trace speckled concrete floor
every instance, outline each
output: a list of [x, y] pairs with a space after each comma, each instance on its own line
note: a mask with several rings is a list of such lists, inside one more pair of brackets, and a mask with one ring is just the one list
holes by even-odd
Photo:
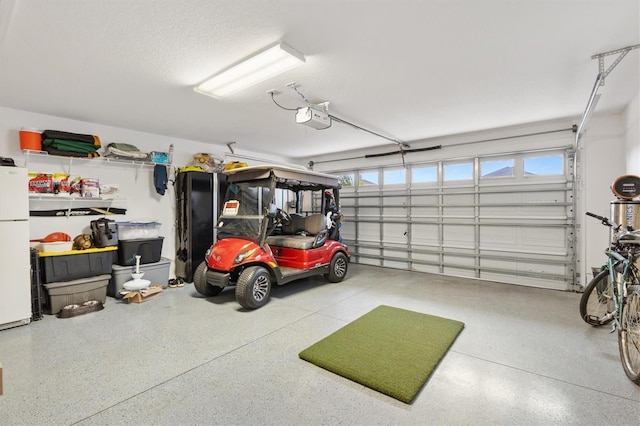
[[[241, 311], [232, 290], [210, 299], [199, 297], [190, 283], [180, 289], [168, 289], [157, 299], [131, 306], [109, 298], [104, 310], [65, 320], [50, 316], [26, 326], [0, 331], [0, 356], [4, 369], [4, 395], [0, 397], [0, 425], [83, 424], [457, 424], [637, 424], [640, 417], [640, 388], [627, 380], [620, 365], [615, 334], [585, 325], [578, 316], [579, 294], [460, 279], [352, 264], [346, 281], [332, 285], [320, 278], [308, 279], [274, 289], [269, 305], [254, 311]], [[379, 305], [385, 304], [463, 321], [467, 325], [411, 406], [405, 404], [302, 361], [296, 356], [301, 350]]]

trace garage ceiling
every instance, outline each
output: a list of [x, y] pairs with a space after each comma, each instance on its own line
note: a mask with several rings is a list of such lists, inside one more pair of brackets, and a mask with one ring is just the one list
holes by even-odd
[[[291, 159], [394, 143], [335, 121], [330, 129], [317, 130], [295, 123], [294, 112], [277, 108], [265, 91], [273, 88], [281, 92], [275, 99], [286, 108], [306, 107], [303, 98], [285, 85], [293, 81], [312, 104], [330, 100], [329, 113], [378, 133], [409, 143], [427, 138], [578, 115], [583, 113], [599, 67], [592, 55], [640, 43], [640, 1], [562, 0], [421, 0], [320, 0], [226, 0], [0, 0], [0, 105], [7, 107], [221, 145], [234, 141], [236, 149], [268, 153], [278, 152]], [[220, 101], [196, 93], [191, 88], [214, 73], [279, 40], [306, 54], [307, 64]], [[608, 76], [597, 111], [623, 109], [638, 90], [639, 62], [636, 49]]]

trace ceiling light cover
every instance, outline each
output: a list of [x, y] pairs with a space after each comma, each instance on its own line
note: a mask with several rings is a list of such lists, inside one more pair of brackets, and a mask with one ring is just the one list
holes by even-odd
[[211, 77], [194, 88], [196, 92], [217, 98], [223, 97], [252, 86], [267, 79], [297, 67], [305, 63], [305, 56], [284, 43], [279, 43], [274, 46], [268, 48]]

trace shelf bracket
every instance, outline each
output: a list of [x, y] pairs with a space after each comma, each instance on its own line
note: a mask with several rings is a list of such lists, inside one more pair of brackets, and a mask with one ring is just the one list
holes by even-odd
[[[614, 50], [593, 55], [590, 59], [598, 59], [599, 68], [599, 72], [602, 76], [599, 85], [604, 87], [605, 83], [605, 79], [611, 72], [622, 60], [630, 51], [636, 49], [640, 48], [640, 43], [635, 45], [629, 46], [622, 48]], [[618, 55], [614, 60], [612, 64], [605, 70], [604, 58], [608, 56], [615, 55]]]

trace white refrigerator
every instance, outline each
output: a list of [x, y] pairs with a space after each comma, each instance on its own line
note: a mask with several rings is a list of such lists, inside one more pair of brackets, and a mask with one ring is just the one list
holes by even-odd
[[28, 324], [31, 320], [31, 286], [29, 228], [28, 176], [27, 168], [0, 166], [0, 330], [21, 325]]

